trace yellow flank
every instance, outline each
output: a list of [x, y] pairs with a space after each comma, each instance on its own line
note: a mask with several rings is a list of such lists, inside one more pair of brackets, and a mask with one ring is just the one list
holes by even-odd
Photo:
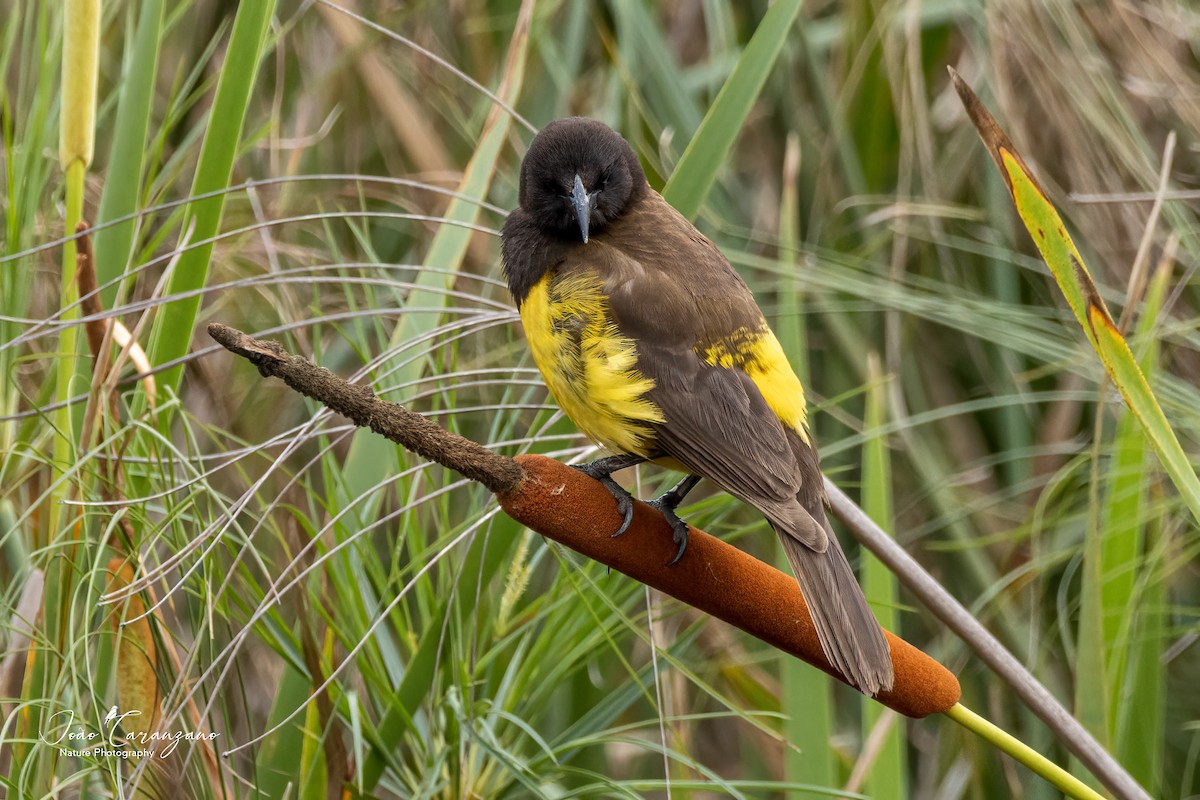
[[654, 382], [636, 370], [636, 342], [620, 333], [608, 314], [602, 281], [595, 273], [579, 272], [560, 277], [551, 272], [536, 284], [522, 302], [520, 314], [533, 357], [558, 405], [587, 437], [616, 452], [647, 455], [648, 423], [665, 421], [661, 411], [644, 396], [654, 387]]
[[755, 329], [740, 327], [724, 338], [705, 347], [697, 346], [696, 352], [709, 365], [724, 368], [742, 368], [758, 388], [768, 405], [783, 424], [797, 432], [804, 442], [808, 443], [806, 404], [802, 385], [792, 369], [778, 340], [764, 321], [761, 326]]

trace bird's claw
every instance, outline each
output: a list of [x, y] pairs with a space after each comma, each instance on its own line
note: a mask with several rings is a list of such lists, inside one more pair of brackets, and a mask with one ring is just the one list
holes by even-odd
[[671, 526], [673, 539], [678, 548], [674, 557], [665, 566], [673, 566], [682, 558], [687, 546], [689, 531], [688, 523], [684, 521], [676, 514], [675, 509], [677, 502], [670, 502], [674, 498], [668, 493], [660, 497], [647, 502], [647, 505], [655, 507]]
[[605, 478], [600, 481], [606, 487], [616, 500], [617, 512], [623, 516], [623, 521], [616, 531], [610, 535], [613, 539], [627, 531], [633, 519], [634, 507], [630, 493], [625, 490], [611, 478]]
[[[633, 519], [634, 505], [632, 495], [612, 479], [611, 473], [644, 462], [645, 458], [631, 454], [620, 454], [596, 460], [590, 463], [570, 465], [575, 469], [601, 483], [615, 499], [618, 513], [622, 516], [622, 523], [611, 536], [616, 538], [627, 531]], [[687, 546], [689, 527], [676, 513], [675, 509], [701, 478], [697, 475], [689, 475], [673, 488], [647, 504], [657, 509], [671, 526], [674, 541], [678, 551], [666, 566], [672, 566], [682, 558]]]
[[[622, 523], [611, 536], [616, 537], [626, 532], [632, 522], [634, 511], [634, 506], [631, 494], [617, 483], [611, 476], [611, 472], [615, 471], [614, 459], [602, 459], [591, 463], [570, 465], [575, 469], [599, 482], [606, 488], [616, 501], [617, 511], [622, 517]], [[620, 462], [616, 469], [624, 468], [633, 465]]]

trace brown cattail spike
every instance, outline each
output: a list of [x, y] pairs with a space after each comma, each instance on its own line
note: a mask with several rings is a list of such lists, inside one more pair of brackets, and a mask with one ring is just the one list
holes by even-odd
[[[621, 572], [715, 616], [841, 679], [824, 655], [806, 605], [795, 579], [710, 535], [692, 528], [685, 557], [672, 567], [665, 566], [676, 552], [669, 525], [656, 510], [637, 502], [632, 525], [616, 539], [610, 535], [620, 522], [612, 496], [597, 482], [559, 462], [544, 457], [527, 455], [516, 458], [526, 476], [515, 490], [498, 496], [502, 507], [511, 517], [536, 531]], [[887, 631], [895, 673], [894, 687], [875, 699], [902, 714], [916, 718], [946, 711], [957, 703], [962, 693], [957, 680], [946, 668], [916, 648]]]

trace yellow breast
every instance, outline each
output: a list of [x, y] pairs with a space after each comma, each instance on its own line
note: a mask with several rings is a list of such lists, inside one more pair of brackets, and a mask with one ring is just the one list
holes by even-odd
[[558, 405], [587, 437], [617, 452], [649, 455], [650, 424], [665, 421], [661, 411], [645, 397], [655, 382], [638, 372], [636, 342], [620, 333], [610, 316], [600, 277], [594, 273], [579, 272], [561, 276], [551, 272], [534, 286], [522, 302], [520, 314], [532, 355]]

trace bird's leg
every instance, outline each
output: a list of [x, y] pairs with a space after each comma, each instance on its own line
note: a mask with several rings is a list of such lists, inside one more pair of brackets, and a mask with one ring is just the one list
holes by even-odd
[[616, 500], [618, 513], [622, 514], [623, 522], [612, 536], [618, 536], [627, 530], [633, 518], [633, 503], [631, 494], [612, 479], [612, 473], [645, 462], [645, 458], [632, 454], [620, 454], [599, 459], [587, 464], [570, 465], [586, 475], [600, 482]]
[[678, 562], [682, 557], [686, 548], [688, 539], [688, 524], [677, 515], [675, 510], [684, 498], [699, 481], [701, 477], [697, 475], [689, 475], [672, 488], [654, 500], [648, 501], [648, 505], [655, 506], [672, 527], [673, 539], [678, 548], [675, 556], [666, 566], [671, 566]]

